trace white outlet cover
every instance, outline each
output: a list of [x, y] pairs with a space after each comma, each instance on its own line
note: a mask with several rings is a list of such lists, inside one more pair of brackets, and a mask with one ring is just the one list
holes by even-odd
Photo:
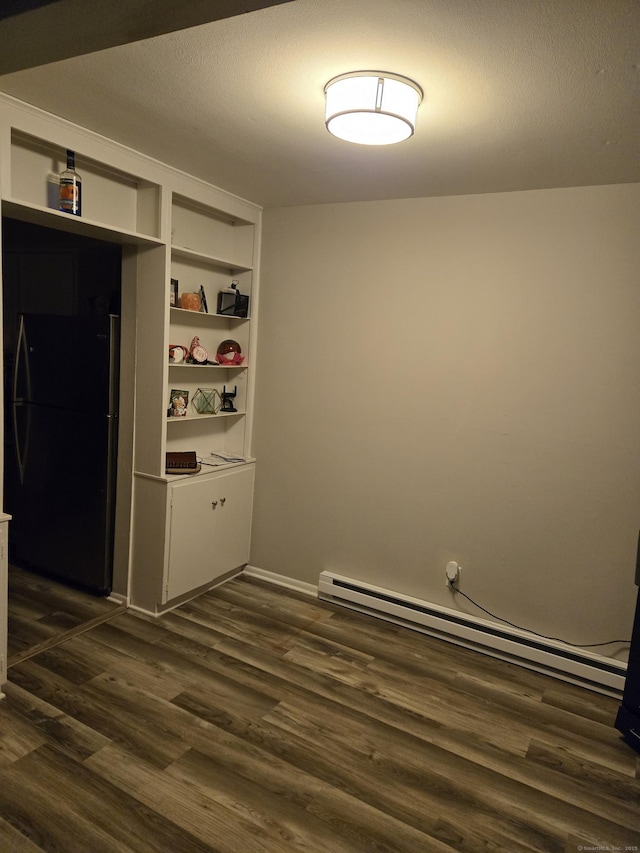
[[458, 563], [454, 561], [451, 561], [447, 563], [445, 571], [448, 581], [455, 581], [458, 576], [459, 571], [459, 567]]

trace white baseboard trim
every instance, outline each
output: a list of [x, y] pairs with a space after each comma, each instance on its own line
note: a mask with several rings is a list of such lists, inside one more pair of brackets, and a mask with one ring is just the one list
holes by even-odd
[[252, 566], [248, 565], [244, 569], [244, 574], [269, 583], [287, 588], [312, 597], [317, 598], [318, 594], [317, 586]]

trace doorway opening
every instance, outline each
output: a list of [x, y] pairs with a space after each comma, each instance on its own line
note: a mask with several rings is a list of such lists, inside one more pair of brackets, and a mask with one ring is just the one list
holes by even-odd
[[122, 247], [114, 244], [3, 217], [2, 229], [3, 262], [4, 508], [12, 517], [9, 527], [9, 656], [74, 628], [96, 615], [97, 598], [103, 597], [100, 607], [118, 607], [107, 599], [112, 587], [119, 388], [119, 328], [121, 293]]

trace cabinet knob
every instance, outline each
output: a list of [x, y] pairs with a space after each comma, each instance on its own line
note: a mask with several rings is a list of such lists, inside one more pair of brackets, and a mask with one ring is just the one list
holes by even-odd
[[211, 503], [212, 509], [215, 509], [217, 507], [218, 501], [212, 501]]
[[220, 500], [220, 503], [223, 507], [226, 501], [226, 497], [222, 497]]

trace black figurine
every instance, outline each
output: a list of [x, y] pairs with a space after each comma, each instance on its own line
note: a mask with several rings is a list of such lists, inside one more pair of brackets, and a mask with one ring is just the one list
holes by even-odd
[[220, 411], [223, 412], [235, 412], [239, 411], [233, 406], [233, 400], [237, 395], [237, 386], [234, 386], [234, 392], [226, 392], [226, 386], [223, 386], [223, 390], [220, 395], [222, 400]]

